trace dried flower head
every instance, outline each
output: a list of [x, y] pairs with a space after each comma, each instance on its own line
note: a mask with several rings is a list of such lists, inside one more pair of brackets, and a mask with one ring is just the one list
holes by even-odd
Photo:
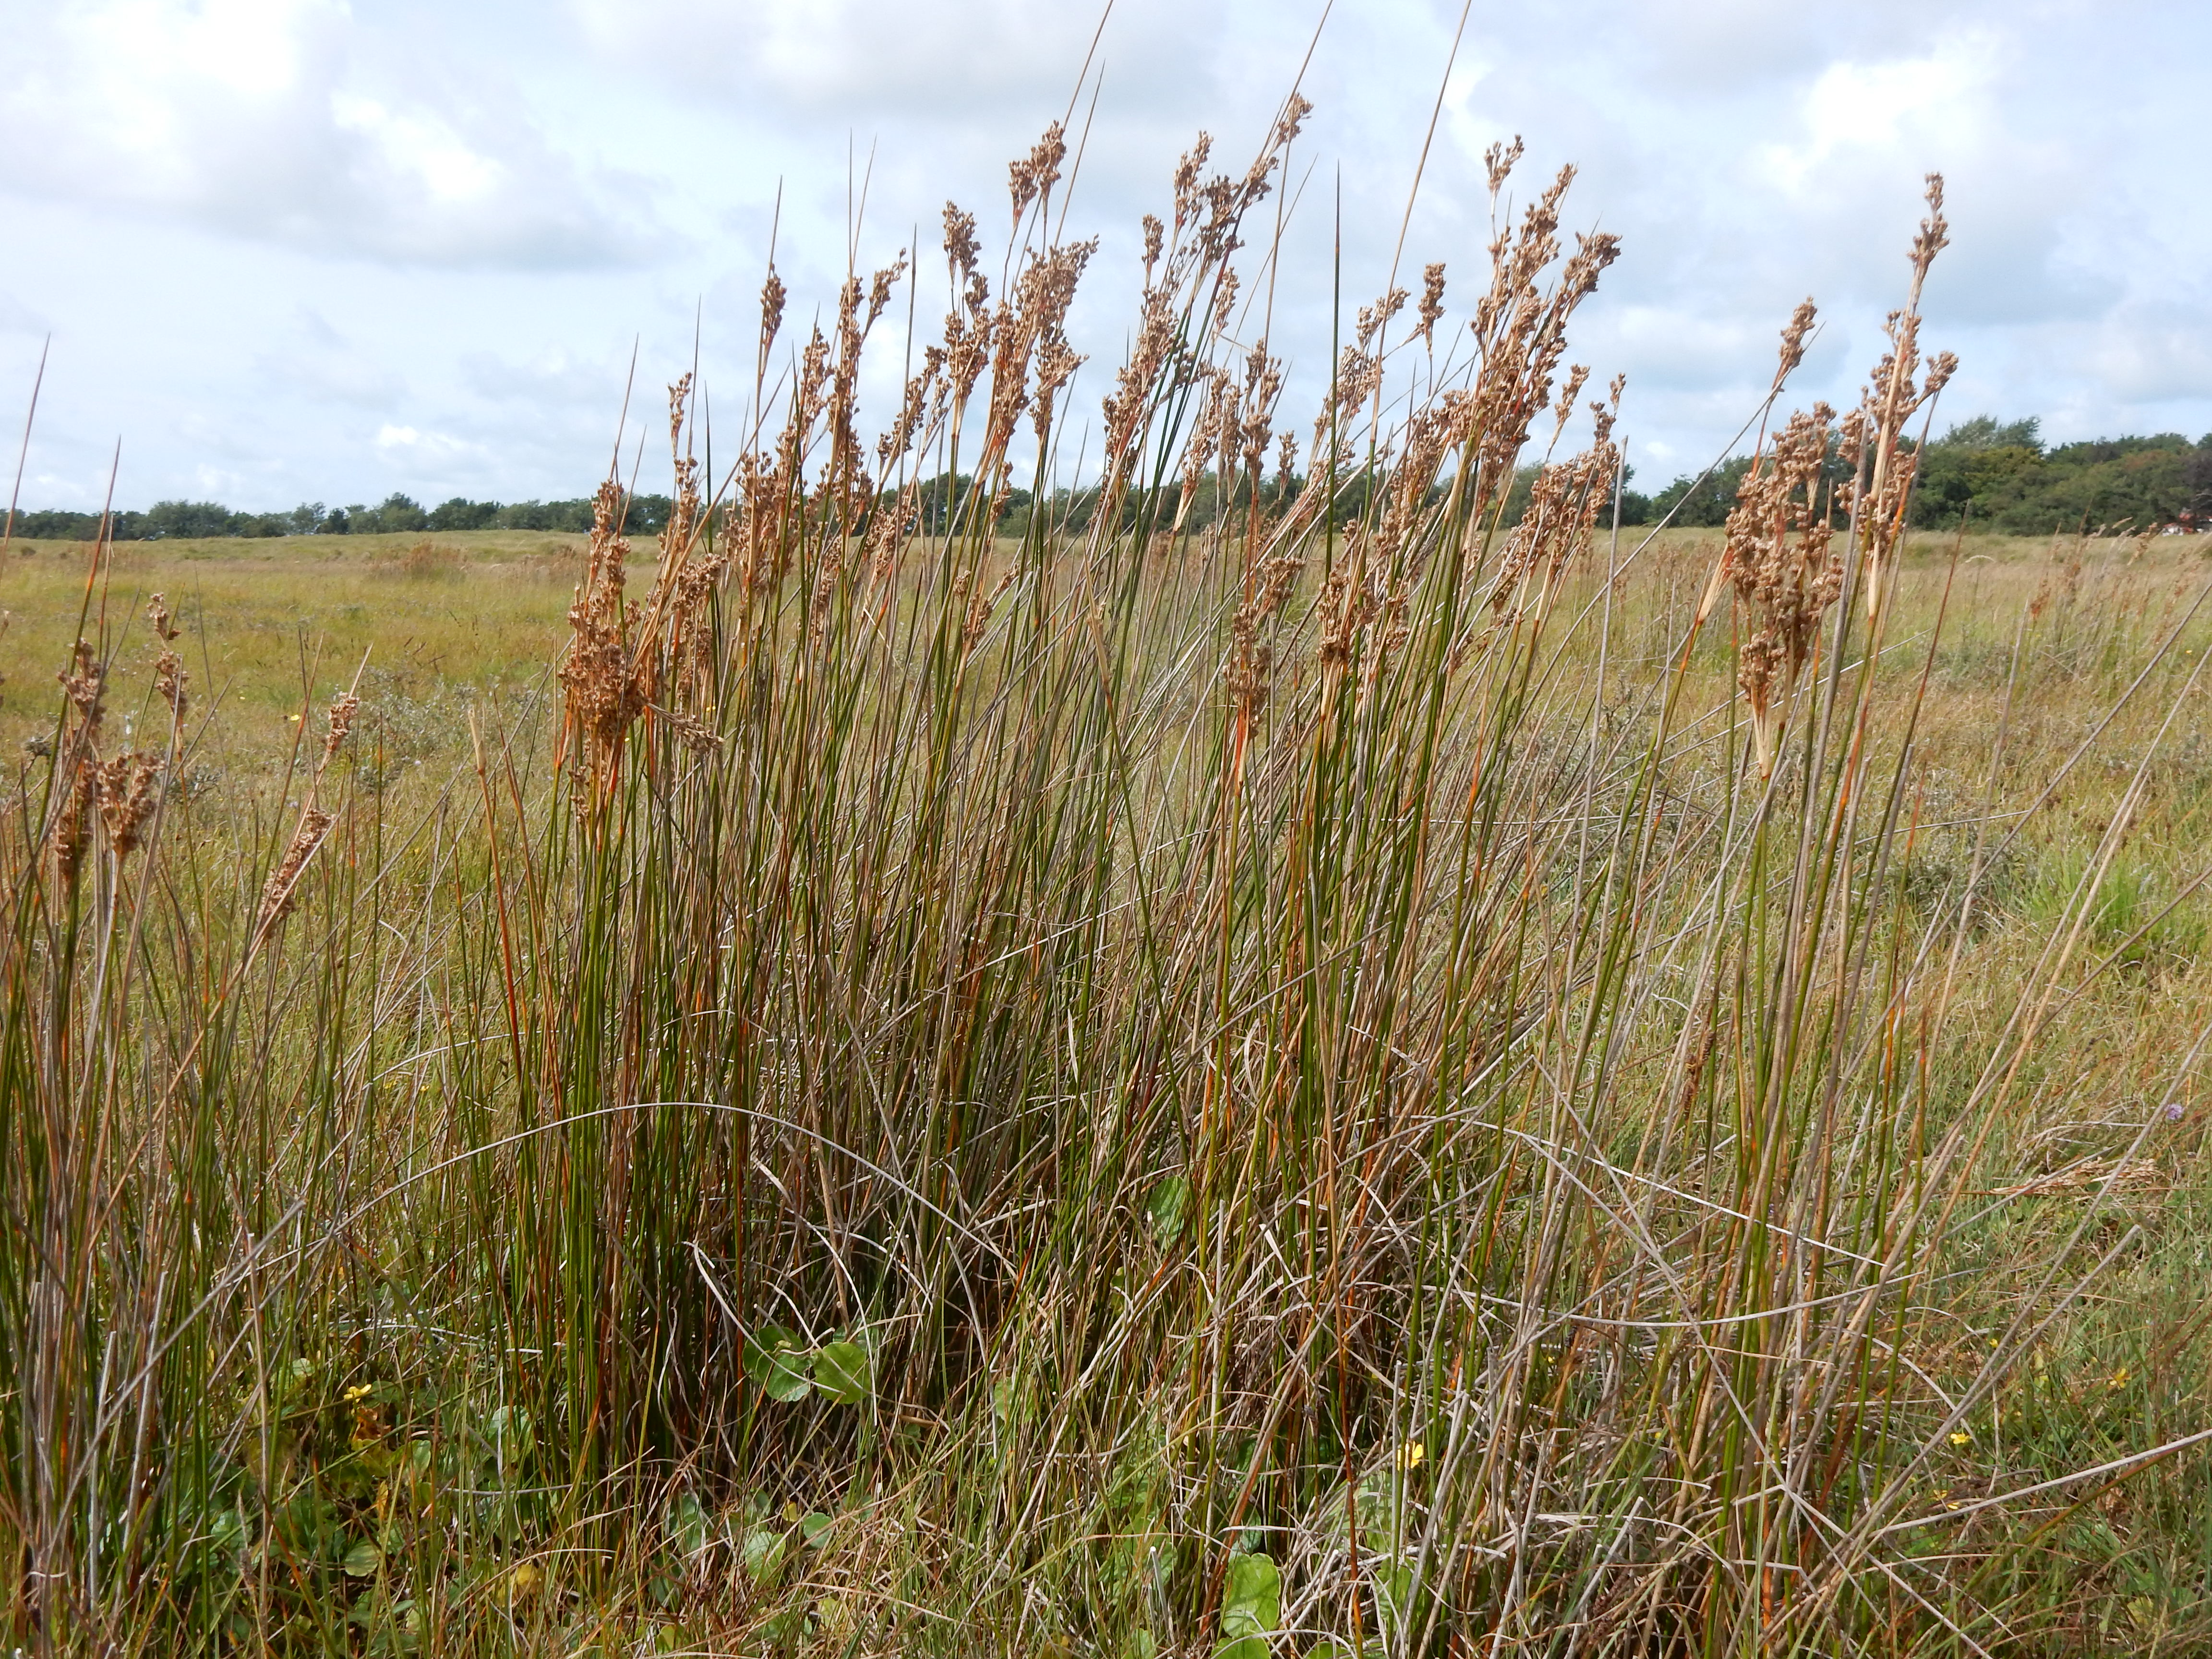
[[1839, 593], [1844, 573], [1841, 556], [1831, 545], [1833, 504], [1823, 478], [1831, 445], [1833, 410], [1817, 403], [1811, 412], [1795, 415], [1744, 478], [1729, 521], [1723, 563], [1748, 616], [1748, 631], [1739, 651], [1739, 681], [1752, 708], [1754, 748], [1761, 777], [1771, 775], [1794, 691], [1815, 646], [1821, 620]]
[[87, 730], [96, 734], [104, 715], [104, 672], [90, 643], [80, 637], [72, 648], [71, 666], [57, 676], [69, 703], [73, 708]]
[[781, 328], [787, 297], [786, 287], [772, 262], [765, 276], [761, 293], [761, 322], [759, 348], [761, 361], [764, 364]]
[[189, 677], [177, 653], [165, 650], [156, 660], [155, 670], [155, 688], [156, 692], [171, 708], [175, 720], [181, 723], [187, 711], [188, 701], [186, 690]]
[[641, 713], [646, 702], [631, 674], [623, 586], [629, 545], [619, 532], [623, 500], [620, 486], [611, 479], [601, 485], [594, 505], [594, 522], [587, 546], [586, 569], [568, 614], [573, 636], [558, 674], [565, 696], [564, 744], [575, 765], [574, 780], [580, 804], [593, 799], [596, 789], [608, 780], [628, 730]]
[[1419, 332], [1425, 346], [1432, 349], [1434, 328], [1443, 314], [1443, 297], [1444, 293], [1446, 267], [1442, 262], [1430, 264], [1425, 268], [1424, 291], [1419, 311]]
[[1029, 156], [1010, 164], [1010, 191], [1012, 200], [1012, 218], [1017, 229], [1032, 201], [1048, 202], [1050, 190], [1060, 176], [1060, 167], [1066, 154], [1063, 123], [1055, 121], [1048, 128]]
[[1788, 377], [1802, 362], [1806, 343], [1817, 314], [1814, 301], [1809, 297], [1799, 304], [1782, 334], [1778, 367], [1772, 386], [1778, 393]]
[[894, 287], [905, 276], [909, 262], [908, 252], [902, 248], [892, 265], [874, 271], [871, 282], [868, 305], [863, 331], [872, 329], [889, 305]]
[[359, 696], [349, 692], [333, 702], [327, 712], [326, 729], [323, 741], [320, 766], [326, 766], [335, 756], [350, 732], [360, 703]]
[[156, 753], [142, 751], [117, 756], [94, 767], [94, 775], [99, 812], [111, 847], [119, 859], [125, 857], [139, 845], [142, 832], [158, 800], [157, 787], [163, 772], [163, 757]]
[[69, 775], [68, 786], [51, 830], [50, 842], [58, 879], [65, 885], [76, 878], [89, 841], [92, 811], [96, 794], [95, 764], [89, 756], [80, 756]]
[[1516, 135], [1510, 143], [1494, 143], [1486, 149], [1485, 160], [1489, 194], [1494, 198], [1500, 193], [1511, 171], [1526, 152], [1522, 136]]
[[980, 251], [976, 235], [975, 216], [960, 210], [955, 203], [947, 200], [943, 213], [943, 247], [956, 288], [963, 279], [974, 276]]
[[257, 931], [264, 929], [289, 913], [295, 905], [298, 886], [306, 867], [323, 843], [335, 821], [334, 815], [311, 802], [304, 805], [294, 835], [277, 868], [266, 881], [257, 921]]

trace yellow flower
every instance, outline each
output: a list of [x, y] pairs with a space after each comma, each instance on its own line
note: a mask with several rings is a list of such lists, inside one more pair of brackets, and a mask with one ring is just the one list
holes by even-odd
[[1955, 1446], [1964, 1446], [1971, 1443], [1971, 1435], [1963, 1429], [1953, 1432], [1949, 1437], [1950, 1443]]
[[1402, 1446], [1395, 1461], [1401, 1469], [1412, 1469], [1419, 1467], [1425, 1457], [1425, 1443], [1419, 1440], [1410, 1440]]
[[519, 1597], [529, 1595], [537, 1589], [542, 1579], [541, 1570], [533, 1563], [526, 1560], [516, 1565], [510, 1576], [510, 1584], [514, 1595]]
[[2116, 1390], [2125, 1386], [2130, 1380], [2131, 1373], [2129, 1367], [2123, 1366], [2108, 1379], [2108, 1389]]
[[349, 1387], [345, 1390], [344, 1398], [347, 1404], [356, 1403], [367, 1397], [373, 1391], [370, 1384], [356, 1384]]

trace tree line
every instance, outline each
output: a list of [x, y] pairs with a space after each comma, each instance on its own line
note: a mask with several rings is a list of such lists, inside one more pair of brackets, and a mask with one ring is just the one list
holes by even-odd
[[[2192, 443], [2179, 433], [2046, 446], [2035, 417], [2005, 422], [1986, 414], [1959, 423], [1921, 448], [1911, 520], [1917, 527], [2033, 535], [2075, 531], [2144, 532], [2175, 526], [2191, 530], [2212, 529], [2212, 434]], [[1751, 458], [1730, 458], [1701, 477], [1681, 477], [1646, 501], [1632, 495], [1627, 498], [1647, 519], [1698, 527], [1723, 525]]]
[[[1983, 415], [1957, 424], [1922, 449], [1911, 520], [1917, 526], [2036, 535], [2076, 530], [2212, 529], [2212, 434], [2192, 443], [2177, 433], [2045, 446], [2036, 417], [2007, 422]], [[285, 513], [241, 514], [215, 502], [170, 501], [112, 515], [116, 541], [510, 530], [583, 533], [592, 527], [592, 498], [504, 503], [455, 497], [429, 508], [398, 492], [376, 506], [305, 503]], [[1705, 527], [1724, 525], [1752, 458], [1737, 455], [1697, 476], [1682, 475], [1652, 495], [1632, 489], [1633, 468], [1623, 475], [1620, 522]], [[1176, 483], [1132, 493], [1121, 510], [1195, 531], [1211, 524], [1226, 504], [1211, 473], [1188, 494]], [[945, 475], [923, 484], [915, 501], [917, 530], [938, 534], [970, 509], [971, 478]], [[99, 532], [98, 514], [37, 510], [15, 514], [12, 534], [21, 538], [90, 540]], [[654, 534], [665, 526], [672, 504], [667, 495], [641, 494], [630, 496], [625, 528], [635, 534]], [[1082, 489], [1060, 491], [1051, 500], [1054, 520], [1079, 532], [1086, 526], [1097, 492]], [[1029, 492], [1012, 489], [998, 499], [1000, 532], [1025, 530], [1032, 506]], [[1360, 517], [1374, 481], [1356, 474], [1339, 494], [1334, 516], [1347, 523]], [[1504, 507], [1507, 523], [1516, 522], [1537, 470], [1523, 469]], [[1304, 487], [1302, 478], [1262, 483], [1262, 507]]]
[[[592, 528], [592, 498], [505, 503], [456, 497], [428, 508], [404, 494], [395, 493], [376, 506], [360, 504], [332, 507], [320, 502], [305, 503], [285, 513], [240, 513], [213, 501], [167, 501], [112, 515], [111, 536], [117, 541], [511, 530], [583, 532]], [[90, 540], [100, 532], [100, 514], [82, 512], [36, 511], [16, 514], [13, 532], [18, 538]], [[654, 533], [665, 525], [672, 503], [665, 495], [641, 494], [630, 496], [627, 529], [641, 533]]]

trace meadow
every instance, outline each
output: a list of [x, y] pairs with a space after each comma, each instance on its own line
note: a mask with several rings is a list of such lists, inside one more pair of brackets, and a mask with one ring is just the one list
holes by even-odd
[[[1808, 316], [1785, 329], [1759, 455], [1725, 532], [1615, 530], [1614, 393], [1586, 403], [1565, 331], [1612, 249], [1559, 230], [1565, 179], [1501, 217], [1474, 302], [1444, 324], [1443, 272], [1361, 313], [1317, 421], [1281, 411], [1263, 310], [1225, 275], [1297, 128], [1297, 106], [1246, 173], [1181, 173], [1105, 410], [1099, 510], [989, 534], [1026, 423], [1042, 500], [1075, 365], [1060, 325], [1088, 252], [1050, 232], [1057, 133], [1012, 173], [1015, 240], [993, 286], [971, 221], [947, 212], [951, 316], [880, 444], [856, 434], [858, 362], [902, 270], [854, 275], [829, 331], [785, 346], [781, 283], [766, 288], [751, 436], [707, 477], [687, 380], [671, 389], [671, 524], [633, 546], [611, 483], [593, 533], [14, 547], [4, 562], [7, 929], [0, 945], [5, 1636], [32, 1653], [1307, 1655], [2180, 1654], [2212, 1650], [2212, 1233], [2200, 1069], [2211, 1018], [2206, 540], [1908, 537], [1911, 434], [1949, 372], [1918, 346], [1917, 282], [1943, 243], [1939, 198], [1899, 276], [1904, 307], [1859, 410], [1784, 415]], [[926, 532], [917, 482], [953, 470], [980, 479], [974, 510]], [[1504, 521], [1516, 466], [1540, 459], [1526, 512]], [[1225, 505], [1200, 529], [1181, 518], [1201, 482]]]

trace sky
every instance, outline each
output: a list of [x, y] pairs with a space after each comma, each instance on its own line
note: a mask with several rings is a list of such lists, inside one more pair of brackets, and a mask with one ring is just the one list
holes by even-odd
[[[98, 507], [113, 470], [119, 507], [189, 497], [263, 512], [300, 503], [575, 497], [657, 424], [661, 386], [697, 359], [708, 396], [735, 410], [749, 386], [770, 236], [799, 325], [830, 304], [850, 257], [868, 270], [920, 242], [924, 318], [943, 310], [937, 224], [950, 197], [1006, 236], [1006, 166], [1075, 100], [1083, 146], [1068, 222], [1103, 240], [1073, 313], [1080, 404], [1095, 417], [1134, 313], [1140, 215], [1164, 210], [1176, 157], [1206, 129], [1220, 164], [1241, 172], [1294, 83], [1316, 106], [1291, 156], [1272, 345], [1293, 368], [1285, 410], [1302, 425], [1327, 378], [1339, 215], [1343, 312], [1444, 260], [1448, 308], [1478, 289], [1490, 230], [1481, 153], [1517, 133], [1528, 153], [1510, 188], [1523, 201], [1564, 162], [1578, 166], [1566, 223], [1619, 234], [1624, 253], [1577, 319], [1571, 356], [1629, 381], [1622, 422], [1639, 486], [1655, 487], [1724, 453], [1770, 378], [1778, 330], [1808, 295], [1824, 319], [1791, 398], [1852, 402], [1903, 288], [1925, 172], [1947, 175], [1953, 243], [1928, 283], [1925, 341], [1962, 359], [1938, 420], [2039, 416], [2051, 440], [2212, 428], [2212, 210], [2201, 120], [2212, 13], [2200, 0], [1869, 0], [1844, 10], [1759, 0], [1477, 0], [1456, 45], [1461, 0], [1120, 0], [1111, 9], [1057, 0], [0, 0], [0, 443], [12, 463], [43, 349], [48, 356], [21, 489], [25, 507]], [[896, 308], [872, 391], [880, 401], [898, 372]]]

